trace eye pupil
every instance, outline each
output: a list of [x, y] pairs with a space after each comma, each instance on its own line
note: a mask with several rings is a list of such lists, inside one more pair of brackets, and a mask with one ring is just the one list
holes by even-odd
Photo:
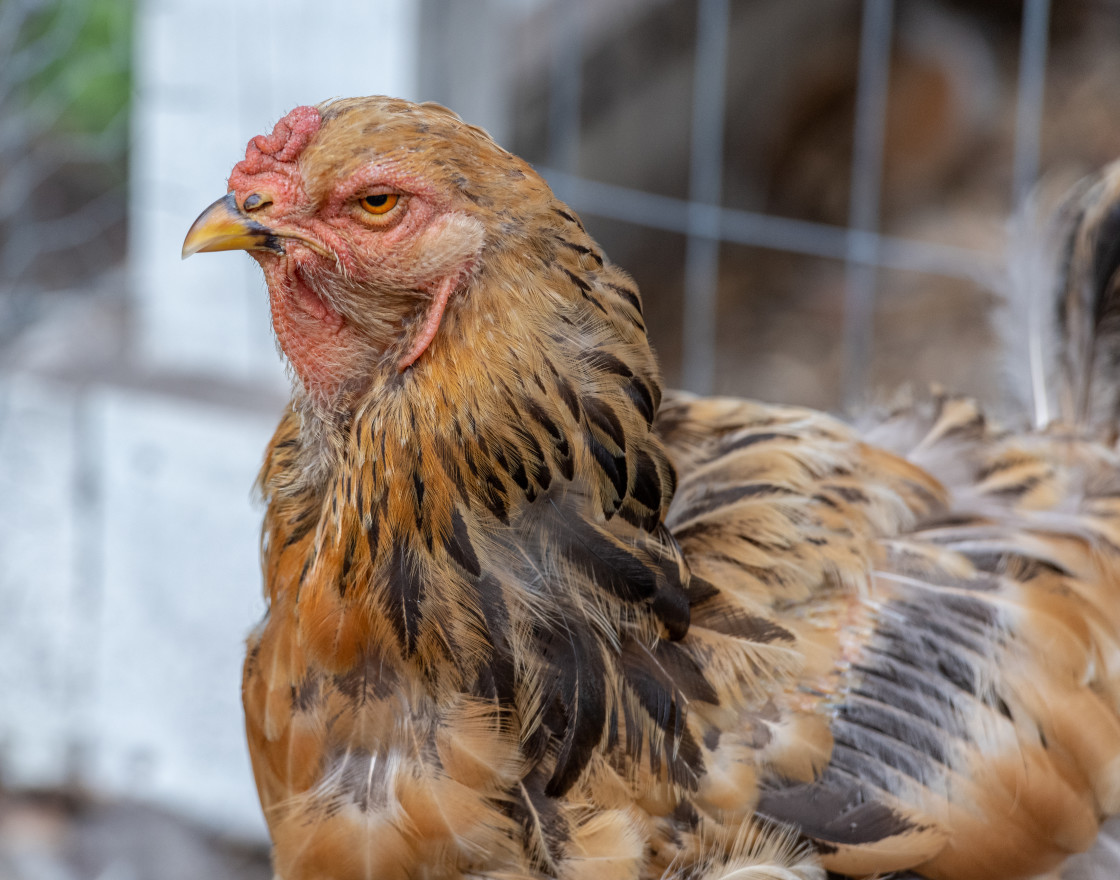
[[383, 207], [388, 201], [388, 194], [382, 194], [380, 195], [368, 196], [365, 200], [369, 205], [371, 207]]

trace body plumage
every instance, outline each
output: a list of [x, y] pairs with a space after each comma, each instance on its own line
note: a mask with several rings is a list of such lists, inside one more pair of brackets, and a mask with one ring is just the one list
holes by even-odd
[[[297, 109], [251, 145], [222, 198], [193, 227], [184, 251], [245, 247], [265, 269], [277, 335], [293, 369], [294, 395], [267, 453], [259, 483], [268, 506], [262, 543], [268, 615], [250, 639], [243, 686], [250, 752], [281, 878], [464, 877], [823, 877], [825, 869], [855, 876], [912, 868], [932, 878], [1031, 877], [1092, 844], [1101, 817], [1120, 810], [1120, 602], [1120, 481], [1110, 413], [1093, 420], [1076, 412], [1040, 432], [1011, 434], [989, 426], [973, 402], [946, 396], [887, 416], [865, 434], [812, 411], [662, 392], [637, 290], [530, 168], [444, 108], [371, 97]], [[1096, 240], [1080, 259], [1101, 302], [1111, 296], [1114, 248]], [[1115, 198], [1114, 173], [1093, 198]]]

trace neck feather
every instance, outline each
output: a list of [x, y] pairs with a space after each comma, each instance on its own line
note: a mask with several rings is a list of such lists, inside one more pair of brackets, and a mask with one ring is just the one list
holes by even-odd
[[[571, 589], [568, 558], [590, 542], [622, 543], [657, 556], [675, 556], [660, 522], [674, 487], [673, 469], [650, 427], [661, 395], [656, 363], [646, 341], [638, 294], [629, 278], [604, 262], [573, 219], [559, 233], [530, 251], [531, 281], [512, 287], [507, 254], [491, 254], [468, 288], [457, 296], [431, 349], [404, 374], [385, 368], [346, 416], [309, 412], [291, 412], [279, 429], [261, 479], [270, 508], [267, 523], [271, 600], [309, 606], [300, 618], [315, 622], [308, 639], [328, 665], [345, 665], [377, 638], [428, 665], [455, 667], [460, 677], [480, 662], [492, 624], [484, 593], [514, 585], [553, 599]], [[556, 519], [559, 531], [590, 530], [567, 550], [535, 545], [535, 536]], [[664, 598], [650, 625], [680, 628], [680, 600]], [[366, 624], [354, 629], [350, 643], [339, 634], [356, 603]], [[627, 597], [618, 595], [605, 603], [606, 615], [617, 620]], [[635, 587], [647, 606], [659, 585]], [[606, 565], [637, 565], [624, 552]]]
[[[468, 693], [503, 706], [526, 753], [544, 756], [543, 792], [555, 796], [575, 784], [604, 738], [633, 738], [629, 751], [647, 757], [659, 780], [694, 785], [700, 751], [680, 724], [664, 730], [634, 707], [648, 681], [621, 688], [651, 651], [693, 665], [671, 642], [687, 632], [689, 612], [689, 571], [662, 521], [675, 487], [675, 474], [661, 443], [650, 429], [661, 396], [656, 366], [645, 339], [637, 293], [625, 275], [604, 265], [590, 244], [541, 248], [534, 282], [513, 288], [505, 276], [482, 270], [448, 315], [429, 353], [406, 372], [377, 374], [372, 389], [350, 413], [316, 429], [328, 459], [316, 480], [306, 478], [308, 432], [293, 409], [279, 427], [260, 479], [267, 499], [265, 563], [273, 619], [294, 621], [303, 664], [330, 673], [373, 668], [383, 686], [403, 681], [438, 703]], [[676, 705], [679, 694], [654, 687], [651, 705]]]

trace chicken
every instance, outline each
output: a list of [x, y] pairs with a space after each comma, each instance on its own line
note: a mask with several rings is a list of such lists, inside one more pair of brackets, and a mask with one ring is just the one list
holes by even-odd
[[1071, 231], [1055, 259], [1064, 347], [1047, 377], [1059, 419], [1037, 431], [1009, 432], [990, 425], [973, 402], [947, 395], [888, 414], [862, 434], [829, 416], [798, 408], [663, 393], [637, 290], [528, 165], [444, 108], [373, 96], [298, 108], [250, 143], [223, 196], [189, 230], [183, 253], [245, 248], [264, 269], [275, 332], [292, 371], [293, 395], [265, 457], [259, 485], [267, 503], [262, 546], [267, 616], [250, 638], [242, 683], [249, 748], [279, 878], [823, 878], [827, 871], [855, 877], [908, 869], [930, 878], [1016, 878], [1042, 874], [1093, 843], [1101, 819], [1120, 807], [1120, 461], [1114, 448], [1119, 169], [1077, 192], [1062, 218]]

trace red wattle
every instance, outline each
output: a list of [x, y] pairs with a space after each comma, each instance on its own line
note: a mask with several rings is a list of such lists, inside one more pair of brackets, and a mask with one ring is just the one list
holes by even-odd
[[401, 373], [410, 366], [423, 354], [434, 338], [439, 327], [442, 317], [455, 283], [455, 277], [446, 277], [440, 283], [427, 312], [424, 323], [417, 337], [409, 351], [401, 360], [398, 365], [398, 369]]

